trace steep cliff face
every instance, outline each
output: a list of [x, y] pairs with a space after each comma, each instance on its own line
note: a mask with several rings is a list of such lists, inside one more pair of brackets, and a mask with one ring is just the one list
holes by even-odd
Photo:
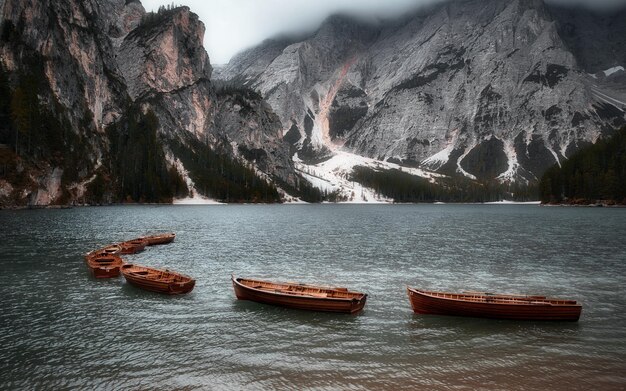
[[[609, 64], [620, 65], [626, 51], [618, 45], [606, 43], [600, 60], [594, 61], [589, 46], [600, 16], [587, 16], [593, 20], [578, 24], [576, 15], [547, 7], [541, 0], [487, 1], [468, 0], [448, 2], [419, 12], [409, 18], [374, 26], [343, 17], [330, 18], [310, 37], [288, 45], [280, 52], [278, 43], [269, 41], [237, 56], [220, 73], [220, 77], [243, 81], [261, 92], [281, 118], [286, 139], [298, 146], [324, 152], [340, 148], [368, 157], [479, 179], [523, 182], [536, 180], [546, 168], [564, 159], [581, 146], [591, 143], [624, 123], [624, 97], [616, 83], [606, 83], [591, 75]], [[612, 25], [603, 29], [600, 39], [623, 31], [626, 19], [611, 18]], [[572, 49], [577, 36], [585, 36], [586, 47]], [[258, 54], [264, 49], [277, 55], [272, 59]], [[562, 38], [567, 29], [571, 36]]]
[[295, 184], [296, 178], [288, 148], [282, 138], [282, 126], [278, 117], [267, 103], [255, 91], [224, 88], [218, 88], [215, 110], [215, 114], [212, 133], [219, 134], [227, 144], [233, 146], [233, 152], [247, 161], [254, 163], [258, 170], [267, 175], [272, 173], [282, 181], [292, 186]]
[[144, 21], [121, 40], [116, 55], [117, 61], [131, 100], [140, 104], [144, 109], [152, 108], [159, 118], [164, 132], [177, 133], [183, 130], [199, 137], [204, 137], [212, 122], [215, 96], [210, 80], [212, 70], [208, 56], [202, 45], [204, 33], [204, 25], [186, 6], [157, 14], [145, 16]]
[[151, 108], [156, 114], [169, 138], [175, 138], [182, 131], [225, 153], [253, 164], [265, 177], [275, 177], [291, 185], [295, 185], [295, 173], [288, 153], [289, 147], [282, 139], [280, 120], [261, 99], [245, 89], [227, 92], [223, 87], [217, 94], [210, 80], [212, 71], [208, 56], [202, 45], [204, 25], [186, 6], [146, 18], [143, 23], [129, 33], [121, 43], [117, 55], [118, 61], [132, 100], [138, 102], [144, 109]]
[[587, 72], [594, 74], [618, 66], [626, 64], [626, 23], [626, 8], [613, 10], [609, 12], [597, 12], [554, 6], [549, 7], [550, 14], [557, 25], [559, 35], [574, 55], [580, 67]]
[[[166, 160], [146, 165], [155, 168], [157, 178], [175, 170], [183, 177], [207, 177], [203, 173], [184, 167], [171, 146], [187, 145], [186, 154], [203, 153], [198, 147], [215, 151], [236, 165], [253, 165], [267, 178], [277, 178], [288, 184], [295, 184], [293, 164], [288, 155], [289, 148], [276, 131], [282, 126], [270, 109], [258, 102], [242, 116], [228, 114], [232, 107], [229, 99], [219, 100], [210, 81], [212, 70], [208, 56], [202, 45], [205, 25], [185, 6], [147, 14], [139, 1], [115, 0], [87, 0], [33, 1], [5, 0], [0, 5], [2, 18], [0, 48], [2, 75], [6, 76], [7, 98], [11, 103], [0, 115], [7, 117], [8, 123], [0, 126], [2, 160], [11, 163], [0, 171], [0, 204], [19, 204], [44, 205], [52, 203], [87, 202], [94, 200], [93, 187], [98, 188], [97, 202], [115, 201], [122, 197], [121, 171], [132, 171], [126, 167], [115, 168], [113, 151], [129, 151], [127, 143], [137, 138], [135, 133], [157, 126], [157, 138], [148, 137], [161, 152], [144, 157], [167, 156]], [[262, 159], [251, 159], [240, 150], [262, 150], [266, 156]], [[170, 186], [167, 178], [161, 178], [158, 188]], [[211, 187], [204, 185], [205, 195], [211, 196]], [[162, 200], [168, 196], [158, 195], [154, 200]], [[163, 194], [177, 195], [164, 190]], [[24, 94], [27, 89], [35, 92]]]
[[129, 94], [134, 101], [151, 93], [170, 93], [174, 91], [194, 84], [203, 79], [210, 80], [212, 68], [211, 68], [208, 56], [202, 45], [205, 29], [203, 24], [186, 6], [149, 17], [123, 39], [116, 54], [117, 60], [125, 79]]
[[[6, 144], [13, 144], [17, 162], [14, 175], [20, 179], [14, 187], [12, 197], [7, 197], [3, 203], [25, 203], [41, 205], [82, 197], [90, 180], [101, 165], [106, 145], [104, 129], [122, 115], [126, 104], [126, 89], [116, 64], [113, 45], [106, 32], [121, 36], [138, 24], [144, 9], [139, 3], [126, 4], [125, 0], [106, 2], [84, 1], [7, 1], [2, 6], [2, 39], [0, 50], [2, 66], [19, 93], [12, 96], [11, 113], [22, 110], [24, 119], [13, 137], [3, 137]], [[32, 93], [32, 99], [16, 99]], [[99, 18], [100, 13], [110, 15], [107, 19]], [[8, 124], [4, 122], [3, 127], [7, 131]]]
[[[68, 118], [75, 120], [82, 119], [86, 111], [90, 111], [94, 128], [100, 129], [113, 121], [121, 112], [120, 106], [125, 103], [118, 98], [125, 93], [125, 87], [120, 79], [115, 57], [114, 38], [122, 37], [138, 25], [145, 11], [140, 3], [121, 0], [103, 2], [70, 0], [66, 1], [39, 1], [27, 2], [6, 0], [2, 12], [2, 27], [5, 39], [1, 48], [2, 62], [8, 71], [20, 71], [20, 63], [36, 57], [42, 64], [44, 73], [53, 95], [64, 107], [72, 110]], [[107, 15], [107, 19], [100, 16]]]

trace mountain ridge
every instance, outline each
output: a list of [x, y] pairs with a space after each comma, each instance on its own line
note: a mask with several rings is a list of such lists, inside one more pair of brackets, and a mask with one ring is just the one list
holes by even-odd
[[[467, 0], [436, 4], [409, 17], [381, 25], [370, 42], [368, 35], [359, 35], [357, 44], [343, 49], [353, 37], [324, 34], [337, 20], [327, 19], [317, 31], [306, 39], [272, 51], [277, 57], [255, 63], [249, 54], [262, 52], [263, 45], [240, 53], [221, 71], [218, 77], [234, 79], [260, 91], [281, 118], [284, 133], [303, 153], [312, 148], [323, 155], [326, 150], [340, 148], [370, 158], [418, 166], [448, 174], [503, 181], [536, 182], [547, 168], [562, 161], [579, 147], [592, 143], [624, 123], [622, 84], [595, 79], [588, 74], [601, 68], [619, 65], [625, 51], [614, 42], [603, 46], [607, 51], [589, 71], [581, 67], [579, 58], [593, 58], [584, 44], [572, 50], [572, 41], [581, 36], [590, 41], [584, 32], [597, 30], [602, 24], [593, 16], [547, 4], [540, 0], [491, 1], [487, 3]], [[612, 27], [602, 30], [603, 37], [622, 29], [626, 23], [617, 17], [611, 17]], [[570, 30], [567, 40], [560, 36]], [[234, 68], [245, 62], [247, 67]]]

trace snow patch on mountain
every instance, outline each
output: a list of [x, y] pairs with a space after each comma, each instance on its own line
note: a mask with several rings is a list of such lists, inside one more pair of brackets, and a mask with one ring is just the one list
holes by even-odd
[[454, 145], [451, 145], [431, 156], [423, 160], [422, 163], [426, 165], [435, 169], [439, 168], [448, 162], [451, 153], [454, 149]]
[[607, 77], [615, 73], [620, 71], [624, 71], [624, 67], [622, 66], [616, 66], [602, 71]]
[[496, 178], [501, 181], [514, 181], [517, 175], [519, 167], [519, 163], [517, 157], [517, 153], [515, 147], [511, 141], [505, 139], [504, 144], [504, 151], [507, 157], [508, 169]]
[[337, 192], [339, 197], [345, 199], [344, 203], [392, 203], [393, 199], [388, 198], [376, 193], [374, 189], [365, 187], [351, 179], [354, 167], [361, 166], [376, 170], [400, 170], [408, 174], [427, 179], [432, 183], [439, 178], [444, 178], [445, 175], [440, 174], [417, 168], [408, 168], [392, 163], [369, 158], [351, 153], [343, 150], [337, 150], [330, 159], [316, 164], [307, 164], [300, 159], [296, 153], [293, 158], [297, 171], [316, 188], [328, 193]]
[[221, 204], [219, 201], [202, 196], [197, 190], [194, 181], [190, 178], [188, 170], [184, 166], [182, 162], [169, 151], [165, 156], [168, 163], [171, 167], [174, 167], [185, 182], [189, 191], [189, 196], [182, 198], [176, 198], [173, 200], [173, 204], [183, 205], [181, 204], [192, 205]]
[[215, 200], [204, 197], [197, 193], [194, 193], [192, 197], [180, 198], [173, 200], [173, 204], [178, 205], [226, 205]]
[[617, 108], [623, 112], [626, 107], [626, 102], [623, 100], [617, 99], [617, 97], [608, 95], [610, 93], [616, 95], [614, 92], [610, 92], [605, 89], [601, 91], [599, 85], [592, 85], [591, 90], [592, 94], [594, 98], [600, 101], [611, 105]]

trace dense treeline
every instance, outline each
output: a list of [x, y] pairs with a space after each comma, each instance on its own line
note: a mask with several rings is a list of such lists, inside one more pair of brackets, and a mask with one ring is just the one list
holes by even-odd
[[159, 6], [157, 12], [148, 12], [143, 15], [139, 28], [149, 29], [156, 26], [160, 25], [170, 17], [172, 13], [176, 12], [181, 6], [172, 3], [166, 6], [164, 5]]
[[236, 81], [232, 80], [228, 81], [218, 80], [212, 80], [212, 84], [215, 90], [217, 96], [225, 96], [229, 95], [241, 97], [252, 100], [259, 101], [263, 99], [259, 92]]
[[195, 138], [189, 137], [184, 145], [179, 139], [168, 139], [167, 144], [172, 151], [181, 161], [187, 170], [196, 187], [202, 194], [224, 202], [251, 202], [255, 203], [274, 202], [280, 202], [280, 197], [275, 186], [257, 175], [253, 168], [244, 165], [225, 154], [217, 152]]
[[[122, 202], [171, 202], [173, 197], [185, 197], [188, 193], [187, 187], [175, 168], [168, 168], [163, 148], [163, 144], [159, 138], [157, 132], [159, 125], [156, 115], [150, 110], [143, 114], [139, 109], [131, 108], [127, 114], [125, 120], [121, 121], [107, 129], [110, 145], [110, 171], [117, 185], [114, 189], [115, 198]], [[107, 187], [100, 184], [104, 179], [100, 173], [90, 188], [95, 198], [104, 196], [104, 192], [99, 193]]]
[[311, 203], [319, 203], [325, 201], [333, 202], [334, 193], [330, 194], [322, 191], [314, 186], [300, 175], [298, 175], [296, 182], [296, 186], [293, 186], [277, 178], [275, 180], [276, 183], [290, 195], [299, 198], [303, 201]]
[[[62, 196], [56, 200], [57, 204], [70, 202], [70, 195], [67, 191], [67, 186], [80, 181], [91, 168], [89, 157], [94, 153], [92, 147], [93, 140], [89, 140], [90, 129], [93, 125], [91, 114], [86, 110], [82, 119], [75, 124], [69, 123], [64, 109], [56, 102], [42, 101], [40, 97], [52, 96], [45, 80], [41, 61], [36, 57], [31, 57], [28, 63], [22, 64], [20, 72], [13, 75], [13, 84], [9, 79], [9, 74], [0, 66], [0, 145], [0, 179], [5, 179], [16, 189], [35, 189], [38, 185], [32, 182], [30, 173], [46, 170], [46, 166], [62, 168]], [[108, 157], [109, 163], [99, 169], [94, 178], [87, 185], [87, 191], [81, 202], [92, 203], [107, 203], [112, 201], [153, 202], [170, 202], [174, 196], [184, 196], [188, 193], [186, 185], [175, 170], [166, 166], [162, 145], [157, 137], [158, 121], [153, 113], [142, 114], [130, 108], [123, 120], [108, 130], [110, 148]]]
[[[49, 89], [43, 76], [43, 63], [36, 57], [31, 57], [21, 66], [22, 71], [14, 75], [14, 83], [10, 82], [8, 72], [0, 65], [0, 144], [5, 145], [0, 150], [0, 177], [17, 187], [25, 187], [29, 185], [28, 176], [19, 171], [29, 168], [35, 169], [43, 164], [63, 168], [62, 180], [65, 185], [77, 179], [79, 171], [88, 167], [87, 159], [89, 146], [83, 134], [73, 131], [58, 102], [40, 102], [40, 96], [48, 96]], [[91, 117], [86, 113], [80, 124], [91, 121]]]
[[600, 140], [596, 143], [575, 153], [559, 167], [555, 166], [548, 170], [543, 176], [540, 183], [541, 199], [543, 203], [561, 203], [586, 204], [598, 202], [626, 204], [626, 126], [607, 139]]
[[529, 201], [537, 199], [536, 186], [530, 185], [512, 185], [493, 182], [479, 182], [460, 177], [441, 179], [436, 183], [431, 183], [426, 179], [414, 176], [397, 169], [387, 170], [376, 170], [366, 167], [358, 166], [354, 168], [352, 180], [373, 189], [379, 194], [393, 199], [397, 202], [489, 202], [504, 200]]

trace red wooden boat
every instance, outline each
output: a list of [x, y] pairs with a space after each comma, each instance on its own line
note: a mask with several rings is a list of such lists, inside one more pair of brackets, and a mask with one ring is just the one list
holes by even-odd
[[151, 268], [130, 264], [126, 264], [121, 267], [121, 272], [128, 283], [140, 288], [151, 291], [168, 294], [184, 294], [190, 292], [195, 287], [195, 279], [180, 273], [171, 271]]
[[99, 250], [105, 253], [110, 255], [113, 254], [117, 254], [121, 252], [121, 248], [119, 245], [115, 244], [113, 244], [105, 247]]
[[428, 291], [407, 287], [407, 291], [414, 313], [425, 314], [463, 316], [474, 317], [509, 319], [522, 320], [554, 320], [577, 321], [581, 315], [582, 305], [573, 300], [567, 300], [537, 296], [504, 295], [476, 292], [454, 293]]
[[84, 257], [86, 261], [90, 259], [89, 258], [97, 256], [115, 255], [121, 253], [121, 247], [118, 245], [110, 245], [105, 247], [86, 253]]
[[140, 238], [146, 241], [148, 247], [149, 246], [158, 245], [171, 243], [175, 238], [175, 233], [166, 233], [162, 234], [158, 234], [154, 235], [144, 236]]
[[86, 262], [91, 272], [95, 278], [109, 278], [118, 277], [120, 274], [120, 269], [124, 262], [122, 258], [112, 253], [111, 255], [102, 253], [90, 256], [86, 256]]
[[232, 277], [232, 281], [236, 297], [240, 300], [248, 300], [275, 305], [306, 310], [353, 313], [361, 311], [366, 303], [367, 295], [363, 293], [349, 291], [345, 288], [336, 288], [290, 283], [277, 283], [266, 281]]
[[136, 238], [138, 239], [134, 239], [120, 243], [118, 244], [121, 248], [120, 254], [135, 254], [144, 250], [148, 242], [140, 238]]

